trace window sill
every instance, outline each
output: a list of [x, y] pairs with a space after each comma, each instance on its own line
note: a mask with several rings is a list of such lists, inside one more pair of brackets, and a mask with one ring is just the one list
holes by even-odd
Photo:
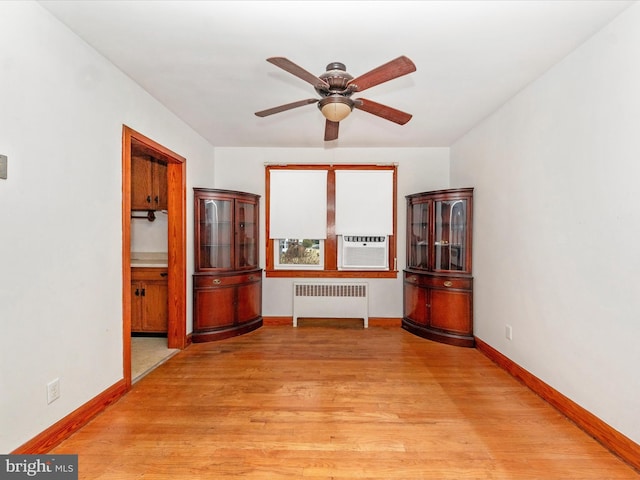
[[266, 277], [279, 278], [397, 278], [398, 274], [398, 271], [383, 271], [361, 270], [336, 271], [318, 270], [266, 270]]

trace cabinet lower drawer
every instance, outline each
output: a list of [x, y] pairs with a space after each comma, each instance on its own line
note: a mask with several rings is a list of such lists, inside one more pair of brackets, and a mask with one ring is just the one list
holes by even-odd
[[260, 281], [261, 280], [261, 276], [260, 272], [255, 272], [246, 274], [223, 276], [225, 275], [201, 275], [195, 276], [194, 283], [194, 288], [201, 288], [214, 287], [229, 286]]
[[414, 274], [413, 273], [405, 272], [404, 282], [411, 284], [431, 288], [441, 288], [445, 289], [449, 288], [454, 289], [471, 290], [473, 281], [472, 278], [449, 277], [445, 276], [438, 276]]
[[147, 281], [152, 280], [167, 281], [168, 275], [168, 269], [160, 267], [133, 267], [131, 270], [131, 277], [132, 281]]

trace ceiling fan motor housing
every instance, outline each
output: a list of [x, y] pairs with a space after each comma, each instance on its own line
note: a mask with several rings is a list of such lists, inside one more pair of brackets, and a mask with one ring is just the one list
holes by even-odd
[[332, 62], [325, 67], [327, 71], [318, 77], [324, 81], [329, 85], [329, 89], [322, 87], [316, 87], [315, 89], [318, 94], [324, 97], [335, 94], [340, 94], [346, 96], [351, 96], [353, 92], [348, 87], [348, 82], [354, 78], [353, 76], [346, 72], [346, 67], [343, 63], [337, 62]]

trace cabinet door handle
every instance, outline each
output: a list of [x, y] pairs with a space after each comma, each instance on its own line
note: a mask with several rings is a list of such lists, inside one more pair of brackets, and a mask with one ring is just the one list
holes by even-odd
[[161, 273], [160, 274], [161, 277], [166, 277], [168, 276], [168, 272], [163, 272]]
[[135, 296], [139, 296], [140, 294], [139, 289], [136, 289], [135, 292]]
[[146, 199], [147, 203], [151, 203], [151, 196], [148, 195]]
[[155, 196], [154, 200], [156, 204], [159, 203], [159, 197], [157, 196]]
[[426, 306], [427, 308], [431, 308], [431, 304], [426, 304]]
[[454, 283], [450, 281], [446, 281], [442, 284], [446, 287], [451, 287], [453, 284]]
[[223, 282], [219, 279], [214, 279], [213, 282], [213, 284], [218, 285], [222, 283]]
[[141, 292], [141, 296], [143, 296], [144, 298], [146, 291], [145, 293], [145, 288], [142, 288]]

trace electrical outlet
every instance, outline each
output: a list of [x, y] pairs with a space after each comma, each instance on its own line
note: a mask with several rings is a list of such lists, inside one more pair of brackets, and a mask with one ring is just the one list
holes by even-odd
[[50, 404], [56, 400], [60, 397], [60, 381], [58, 377], [47, 384], [47, 403]]
[[512, 340], [512, 326], [508, 325], [506, 325], [505, 328], [505, 335], [508, 340]]

